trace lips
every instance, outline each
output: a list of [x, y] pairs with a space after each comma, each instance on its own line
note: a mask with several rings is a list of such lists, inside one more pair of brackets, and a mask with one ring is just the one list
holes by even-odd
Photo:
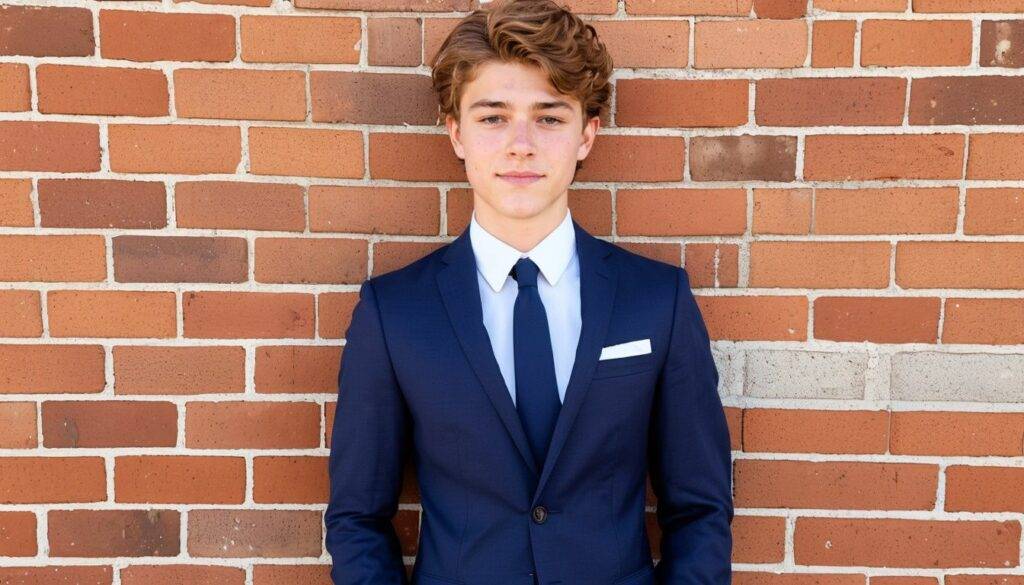
[[544, 176], [532, 173], [520, 172], [522, 173], [516, 173], [500, 174], [497, 176], [507, 182], [516, 185], [527, 185], [537, 181]]

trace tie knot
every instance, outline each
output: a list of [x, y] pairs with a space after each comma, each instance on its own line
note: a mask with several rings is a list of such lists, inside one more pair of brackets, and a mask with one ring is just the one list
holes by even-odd
[[537, 286], [537, 280], [539, 269], [535, 262], [528, 257], [524, 257], [519, 259], [510, 271], [513, 278], [517, 281], [519, 288], [530, 286]]

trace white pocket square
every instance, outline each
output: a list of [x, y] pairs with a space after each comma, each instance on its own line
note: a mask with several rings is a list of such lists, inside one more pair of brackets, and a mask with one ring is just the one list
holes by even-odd
[[650, 338], [646, 339], [641, 339], [603, 347], [599, 359], [602, 360], [625, 357], [651, 353], [651, 349]]

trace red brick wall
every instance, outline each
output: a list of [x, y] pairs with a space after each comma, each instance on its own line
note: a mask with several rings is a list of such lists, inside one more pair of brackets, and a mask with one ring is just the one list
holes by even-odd
[[[435, 113], [426, 63], [469, 4], [464, 0], [263, 0], [107, 3], [75, 0], [44, 6], [0, 5], [0, 582], [26, 584], [327, 583], [321, 523], [337, 367], [357, 290], [364, 278], [400, 267], [451, 240], [467, 226], [472, 193]], [[569, 198], [574, 217], [592, 233], [688, 270], [712, 336], [732, 431], [735, 485], [735, 581], [776, 585], [1022, 585], [1024, 449], [1024, 0], [576, 0], [569, 5], [595, 25], [616, 60], [614, 106]], [[411, 567], [420, 521], [415, 478], [409, 475], [397, 523]], [[652, 537], [657, 537], [652, 496], [648, 517]]]

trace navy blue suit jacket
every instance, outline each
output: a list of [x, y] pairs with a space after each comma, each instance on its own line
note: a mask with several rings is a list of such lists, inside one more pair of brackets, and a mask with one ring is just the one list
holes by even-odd
[[[684, 269], [640, 256], [589, 234], [573, 221], [581, 271], [582, 329], [573, 368], [546, 461], [535, 461], [491, 347], [483, 321], [476, 270], [468, 229], [452, 242], [398, 270], [374, 276], [362, 284], [343, 348], [330, 459], [330, 500], [325, 514], [326, 546], [333, 559], [332, 577], [336, 585], [396, 585], [408, 583], [392, 518], [396, 512], [405, 463], [410, 456], [419, 483], [422, 511], [419, 546], [412, 574], [413, 585], [578, 585], [727, 584], [731, 582], [732, 505], [730, 440], [707, 332]], [[654, 567], [645, 527], [646, 473], [657, 498], [661, 561]], [[602, 347], [649, 337], [652, 353], [598, 361]]]

